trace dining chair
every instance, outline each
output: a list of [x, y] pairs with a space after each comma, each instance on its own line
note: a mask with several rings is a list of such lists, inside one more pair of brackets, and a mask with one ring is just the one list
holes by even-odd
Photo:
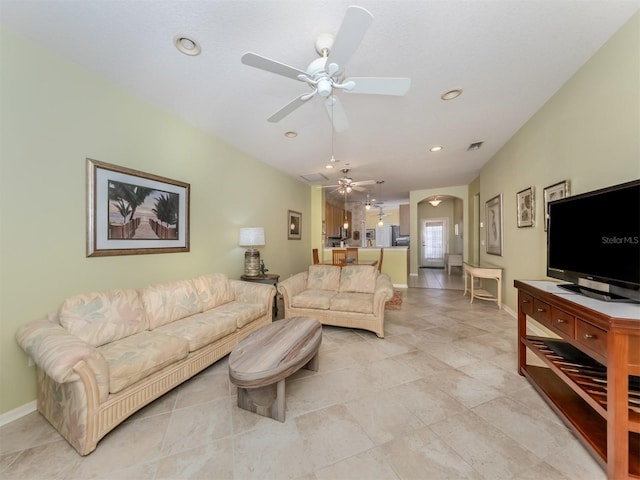
[[357, 264], [358, 262], [358, 248], [356, 247], [347, 247], [346, 250], [346, 259], [347, 263], [352, 263]]
[[378, 267], [378, 271], [381, 272], [382, 265], [383, 261], [384, 248], [381, 248], [380, 251], [380, 255], [377, 267]]
[[333, 249], [332, 252], [332, 263], [335, 265], [342, 265], [346, 264], [346, 249]]
[[316, 248], [312, 249], [313, 260], [313, 264], [318, 264], [320, 263], [318, 250], [319, 249]]

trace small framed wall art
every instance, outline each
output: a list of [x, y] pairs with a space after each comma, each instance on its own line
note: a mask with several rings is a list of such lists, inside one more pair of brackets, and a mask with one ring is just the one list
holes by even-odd
[[544, 213], [545, 217], [544, 222], [544, 230], [547, 231], [549, 217], [548, 212], [548, 206], [549, 202], [560, 199], [570, 196], [570, 182], [566, 180], [549, 186], [544, 189]]
[[189, 252], [189, 206], [190, 184], [87, 158], [87, 257], [184, 252]]
[[534, 219], [535, 210], [534, 187], [529, 187], [517, 193], [516, 199], [517, 203], [517, 228], [526, 227], [533, 227], [535, 218]]
[[299, 240], [301, 239], [301, 214], [302, 213], [290, 210], [288, 212], [288, 239]]
[[502, 207], [502, 194], [498, 194], [486, 202], [485, 212], [486, 230], [486, 252], [489, 254], [502, 256], [503, 244], [503, 230]]

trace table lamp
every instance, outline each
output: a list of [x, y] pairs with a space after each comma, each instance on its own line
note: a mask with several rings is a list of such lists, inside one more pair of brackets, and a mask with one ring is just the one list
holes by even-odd
[[265, 245], [264, 228], [262, 227], [247, 227], [243, 228], [240, 228], [240, 236], [239, 245], [242, 246], [249, 247], [245, 252], [245, 260], [244, 275], [249, 276], [256, 276], [260, 275], [260, 255], [258, 250], [253, 247]]

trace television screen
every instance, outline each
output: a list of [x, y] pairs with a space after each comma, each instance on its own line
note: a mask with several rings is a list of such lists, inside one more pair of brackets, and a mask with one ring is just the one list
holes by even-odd
[[548, 275], [576, 283], [585, 280], [604, 283], [607, 290], [613, 292], [621, 288], [637, 292], [640, 288], [640, 180], [555, 201], [549, 204], [548, 253]]

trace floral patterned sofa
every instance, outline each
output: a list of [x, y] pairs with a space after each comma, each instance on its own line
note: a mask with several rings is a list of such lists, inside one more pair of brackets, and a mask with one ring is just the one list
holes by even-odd
[[56, 313], [45, 319], [34, 320], [21, 327], [16, 334], [17, 341], [37, 366], [37, 409], [82, 456], [95, 450], [99, 440], [133, 413], [228, 354], [239, 341], [255, 330], [271, 322], [275, 288], [271, 285], [230, 280], [224, 274], [211, 274], [194, 278], [136, 289], [123, 289], [77, 295], [66, 299]]
[[374, 332], [379, 338], [384, 338], [384, 324], [385, 302], [393, 298], [393, 287], [388, 274], [379, 273], [376, 267], [367, 265], [350, 265], [344, 266], [315, 264], [309, 266], [308, 271], [299, 273], [279, 283], [278, 290], [283, 296], [285, 312], [285, 318], [296, 316], [305, 316], [317, 318], [322, 324], [362, 329]]

